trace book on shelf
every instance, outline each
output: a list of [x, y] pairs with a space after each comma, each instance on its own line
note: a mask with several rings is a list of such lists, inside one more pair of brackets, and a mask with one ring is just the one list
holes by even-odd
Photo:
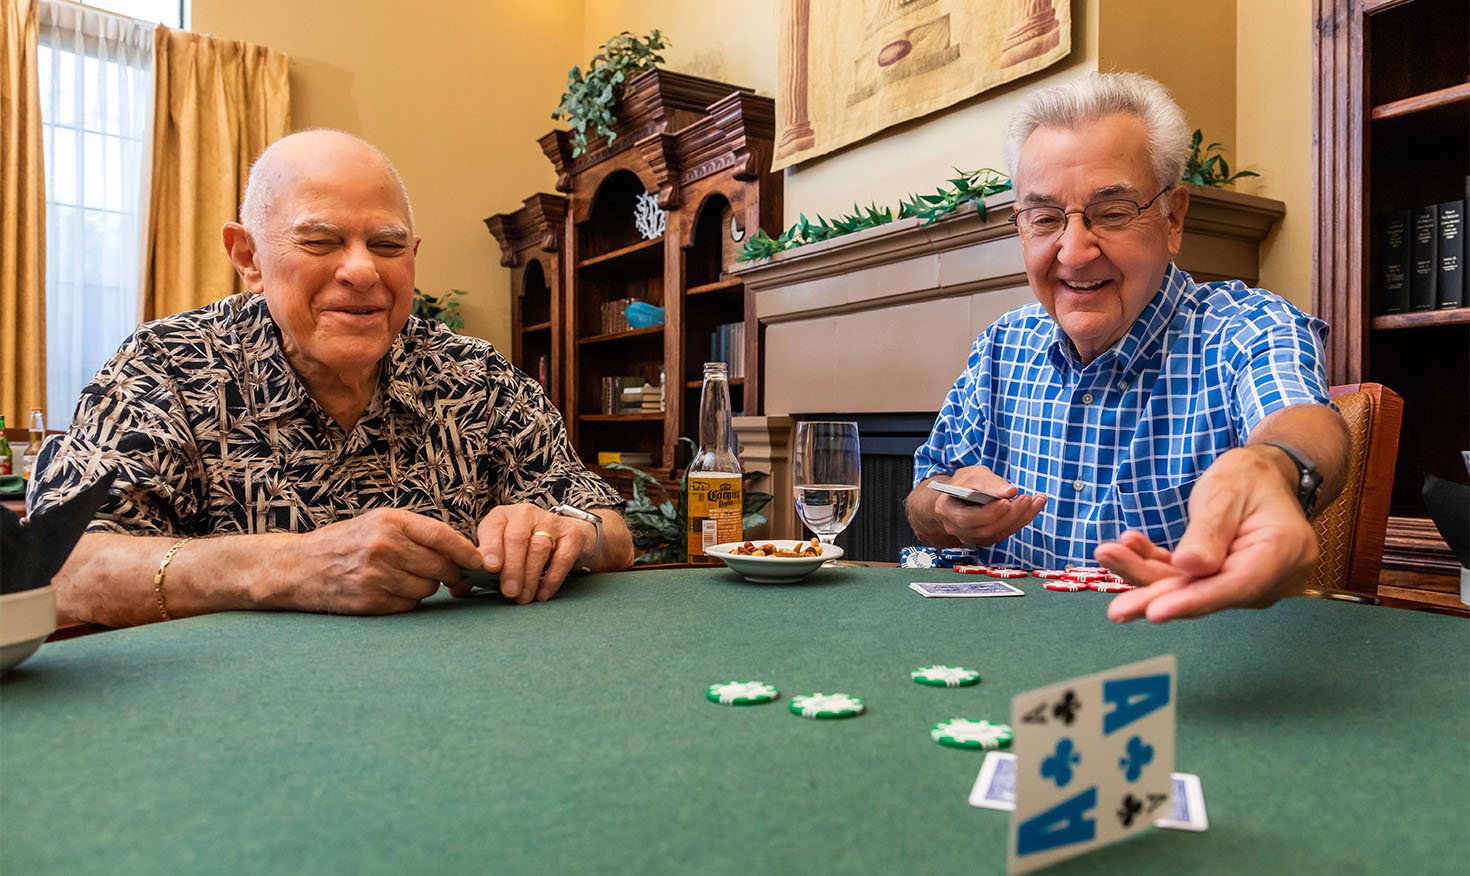
[[1380, 310], [1385, 314], [1405, 313], [1409, 308], [1408, 271], [1408, 229], [1410, 218], [1409, 210], [1389, 213], [1382, 221], [1380, 258], [1381, 266]]
[[1409, 273], [1410, 311], [1420, 311], [1433, 309], [1436, 301], [1436, 277], [1438, 270], [1437, 245], [1439, 236], [1436, 204], [1417, 207], [1412, 211], [1409, 242], [1410, 260]]
[[646, 384], [641, 389], [640, 409], [644, 413], [661, 413], [664, 409], [662, 385]]
[[724, 362], [728, 367], [728, 376], [732, 379], [744, 377], [744, 322], [736, 322], [717, 326], [710, 336], [710, 344], [711, 352], [709, 361]]
[[1466, 285], [1464, 264], [1467, 252], [1464, 233], [1465, 200], [1453, 200], [1438, 205], [1438, 233], [1437, 254], [1438, 262], [1436, 304], [1438, 308], [1462, 308], [1466, 302]]
[[651, 453], [631, 451], [598, 451], [597, 456], [598, 465], [603, 466], [613, 463], [618, 463], [631, 466], [642, 467], [650, 466], [653, 462]]
[[637, 397], [641, 406], [641, 388], [647, 381], [647, 377], [618, 375], [602, 378], [602, 413], [611, 415], [631, 412], [625, 408], [625, 391], [631, 388], [640, 391]]
[[545, 354], [541, 354], [536, 357], [535, 362], [535, 378], [544, 390], [550, 390], [550, 362], [549, 355]]

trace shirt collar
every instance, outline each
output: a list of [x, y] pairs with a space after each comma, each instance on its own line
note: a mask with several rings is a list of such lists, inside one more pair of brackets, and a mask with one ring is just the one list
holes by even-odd
[[[237, 332], [245, 362], [244, 374], [248, 383], [244, 394], [251, 400], [254, 417], [263, 420], [275, 419], [305, 406], [319, 408], [289, 363], [281, 346], [278, 328], [271, 317], [262, 294], [241, 293], [250, 297], [241, 303], [237, 321]], [[422, 346], [422, 323], [411, 317], [408, 325], [394, 340], [384, 360], [378, 392], [368, 410], [378, 406], [377, 396], [382, 395], [400, 408], [427, 420], [431, 413], [425, 400], [422, 370], [412, 366]]]
[[[1110, 365], [1116, 368], [1120, 377], [1134, 374], [1147, 362], [1157, 347], [1187, 289], [1193, 285], [1188, 275], [1179, 269], [1171, 260], [1168, 264], [1159, 289], [1134, 322], [1127, 333], [1089, 365]], [[1072, 343], [1054, 320], [1047, 319], [1049, 335], [1040, 339], [1045, 345], [1052, 364], [1060, 370], [1081, 369], [1081, 365]]]

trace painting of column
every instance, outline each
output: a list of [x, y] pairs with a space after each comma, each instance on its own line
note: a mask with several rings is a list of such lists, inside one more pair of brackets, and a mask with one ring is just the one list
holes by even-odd
[[987, 90], [1050, 66], [1070, 53], [1071, 20], [1069, 0], [781, 0], [777, 111], [778, 128], [774, 170], [847, 146], [891, 126], [932, 113]]

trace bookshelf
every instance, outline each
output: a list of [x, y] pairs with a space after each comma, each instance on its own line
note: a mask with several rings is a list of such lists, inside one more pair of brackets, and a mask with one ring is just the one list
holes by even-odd
[[[566, 380], [564, 412], [573, 446], [584, 461], [595, 466], [599, 452], [648, 453], [654, 461], [649, 472], [671, 479], [684, 463], [679, 437], [696, 438], [700, 376], [717, 338], [746, 378], [731, 381], [732, 404], [737, 412], [760, 413], [760, 332], [751, 295], [730, 272], [743, 237], [760, 226], [777, 227], [781, 219], [781, 176], [769, 171], [775, 103], [744, 88], [655, 68], [634, 78], [624, 88], [614, 142], [592, 139], [587, 152], [574, 158], [566, 131], [549, 132], [539, 142], [557, 172], [557, 190], [567, 195], [562, 234], [568, 265], [561, 309], [552, 329], [561, 336], [559, 370]], [[608, 410], [606, 382], [619, 378], [641, 379], [662, 385], [663, 411]], [[664, 325], [639, 328], [606, 320], [605, 310], [620, 312], [629, 298], [664, 307]], [[645, 217], [652, 197], [663, 212], [663, 234], [647, 240], [635, 220], [641, 202]]]
[[[1458, 565], [1428, 519], [1419, 495], [1423, 472], [1466, 484], [1467, 474], [1460, 454], [1470, 446], [1470, 307], [1385, 313], [1383, 225], [1389, 214], [1470, 197], [1470, 7], [1462, 0], [1315, 0], [1316, 262], [1313, 309], [1333, 327], [1329, 343], [1330, 380], [1335, 384], [1371, 381], [1385, 384], [1404, 397], [1404, 416], [1385, 554], [1385, 581], [1393, 577], [1395, 601], [1414, 603], [1413, 586], [1401, 586], [1404, 580], [1426, 581], [1457, 573]], [[1423, 603], [1432, 602], [1429, 585], [1423, 585]]]
[[521, 208], [511, 213], [496, 214], [485, 219], [485, 224], [500, 246], [500, 264], [511, 269], [512, 333], [511, 362], [541, 382], [553, 404], [562, 410], [565, 391], [561, 361], [565, 356], [563, 335], [556, 330], [563, 317], [561, 254], [566, 212], [566, 199], [559, 195], [540, 193], [526, 198]]

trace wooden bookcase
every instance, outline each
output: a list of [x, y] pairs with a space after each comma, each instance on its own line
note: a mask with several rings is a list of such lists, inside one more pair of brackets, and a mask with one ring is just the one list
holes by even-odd
[[1458, 565], [1428, 519], [1419, 494], [1423, 472], [1464, 483], [1468, 479], [1460, 451], [1470, 449], [1470, 308], [1381, 315], [1380, 226], [1388, 212], [1470, 197], [1470, 5], [1463, 0], [1315, 0], [1315, 148], [1316, 240], [1313, 309], [1333, 327], [1329, 340], [1330, 378], [1334, 384], [1378, 381], [1404, 398], [1404, 416], [1385, 554], [1385, 580], [1393, 580], [1393, 598], [1413, 603], [1415, 586], [1429, 603], [1447, 583], [1434, 580], [1458, 573]]
[[565, 231], [566, 199], [559, 195], [539, 193], [525, 199], [522, 208], [511, 213], [496, 214], [485, 219], [485, 224], [500, 246], [500, 264], [511, 269], [512, 333], [511, 362], [531, 376], [541, 381], [552, 403], [560, 410], [564, 410], [565, 392], [563, 335], [555, 329], [563, 319], [563, 238]]
[[[781, 176], [770, 172], [775, 102], [743, 88], [654, 68], [625, 85], [614, 142], [592, 139], [587, 152], [573, 159], [567, 131], [552, 131], [539, 141], [557, 171], [557, 189], [568, 196], [563, 235], [566, 270], [562, 309], [553, 329], [561, 338], [560, 372], [566, 380], [563, 410], [574, 447], [585, 462], [595, 465], [599, 451], [649, 452], [654, 460], [649, 470], [669, 478], [684, 462], [678, 438], [696, 438], [701, 365], [711, 357], [710, 333], [723, 324], [744, 324], [744, 377], [731, 380], [732, 403], [736, 412], [761, 413], [761, 340], [752, 297], [729, 272], [744, 236], [760, 227], [775, 228], [781, 221]], [[602, 380], [615, 376], [635, 376], [662, 383], [665, 409], [660, 413], [605, 413]], [[633, 297], [665, 308], [663, 326], [607, 332], [602, 325], [604, 303]], [[649, 241], [640, 236], [634, 218], [637, 201], [651, 192], [666, 215], [663, 235]]]

